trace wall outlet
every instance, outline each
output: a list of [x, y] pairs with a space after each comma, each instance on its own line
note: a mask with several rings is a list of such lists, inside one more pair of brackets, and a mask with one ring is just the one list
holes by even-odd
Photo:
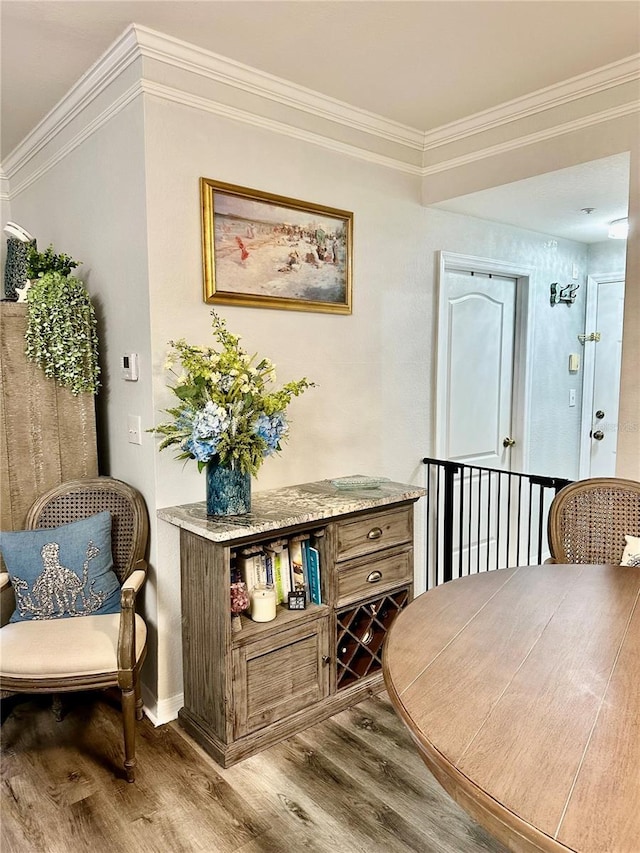
[[569, 394], [569, 407], [575, 407], [576, 405], [576, 389], [570, 389]]
[[141, 417], [129, 414], [127, 422], [128, 434], [128, 442], [134, 444], [141, 445], [142, 443]]

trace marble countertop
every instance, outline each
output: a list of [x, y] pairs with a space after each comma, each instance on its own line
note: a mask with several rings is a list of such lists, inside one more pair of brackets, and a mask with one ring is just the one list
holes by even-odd
[[327, 480], [253, 493], [251, 514], [210, 518], [206, 514], [206, 503], [202, 502], [158, 509], [157, 516], [163, 520], [215, 542], [223, 542], [285, 528], [327, 519], [410, 500], [416, 500], [427, 493], [422, 487], [389, 481], [385, 481], [375, 489], [338, 489]]

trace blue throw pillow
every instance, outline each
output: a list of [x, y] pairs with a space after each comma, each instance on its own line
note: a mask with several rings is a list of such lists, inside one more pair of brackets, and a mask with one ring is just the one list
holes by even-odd
[[120, 585], [113, 568], [111, 545], [111, 514], [105, 511], [91, 517], [54, 528], [29, 531], [0, 532], [0, 547], [12, 584], [16, 601], [16, 609], [11, 617], [11, 622], [114, 613], [120, 612]]

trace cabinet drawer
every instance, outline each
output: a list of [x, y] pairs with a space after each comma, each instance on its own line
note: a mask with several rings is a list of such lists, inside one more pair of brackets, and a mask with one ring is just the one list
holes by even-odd
[[405, 581], [412, 582], [412, 553], [411, 548], [376, 559], [344, 565], [339, 569], [337, 577], [337, 590], [338, 606], [362, 598], [375, 594], [378, 590], [382, 591]]
[[412, 541], [412, 534], [413, 506], [408, 506], [400, 509], [368, 514], [363, 517], [337, 524], [337, 560], [341, 561]]
[[289, 629], [265, 636], [258, 641], [233, 649], [235, 714], [234, 735], [240, 737], [296, 712], [325, 698], [329, 691], [329, 672], [327, 664], [329, 651], [328, 632], [328, 617], [324, 616]]

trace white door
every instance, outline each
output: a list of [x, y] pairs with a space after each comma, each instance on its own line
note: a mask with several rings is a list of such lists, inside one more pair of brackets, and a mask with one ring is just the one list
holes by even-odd
[[[521, 350], [524, 334], [517, 332], [518, 287], [527, 293], [529, 272], [486, 259], [478, 259], [441, 253], [439, 299], [436, 440], [436, 458], [463, 463], [467, 467], [455, 476], [450, 510], [456, 527], [450, 546], [456, 576], [509, 565], [509, 557], [499, 552], [499, 539], [513, 543], [519, 539], [516, 529], [506, 536], [506, 528], [514, 524], [509, 508], [514, 499], [500, 471], [509, 472], [514, 462], [514, 452], [518, 452], [523, 411], [519, 424], [513, 413], [525, 406], [513, 406], [517, 378], [516, 361], [523, 368]], [[444, 536], [433, 543], [434, 565], [441, 565], [445, 557]], [[430, 483], [432, 493], [441, 494], [437, 483]], [[520, 378], [520, 395], [524, 396], [523, 382]], [[447, 508], [440, 506], [441, 515], [446, 514]]]
[[512, 405], [514, 361], [517, 278], [463, 270], [446, 270], [441, 287], [441, 311], [445, 315], [439, 347], [442, 374], [439, 378], [439, 400], [443, 409], [438, 414], [441, 442], [440, 452], [443, 458], [472, 465], [509, 470], [511, 461], [511, 448], [506, 440], [512, 441]]
[[[619, 395], [625, 282], [622, 277], [611, 275], [590, 278], [589, 283], [585, 333], [583, 407], [581, 453], [581, 477], [615, 477], [618, 428]], [[593, 332], [598, 340], [589, 340]]]

